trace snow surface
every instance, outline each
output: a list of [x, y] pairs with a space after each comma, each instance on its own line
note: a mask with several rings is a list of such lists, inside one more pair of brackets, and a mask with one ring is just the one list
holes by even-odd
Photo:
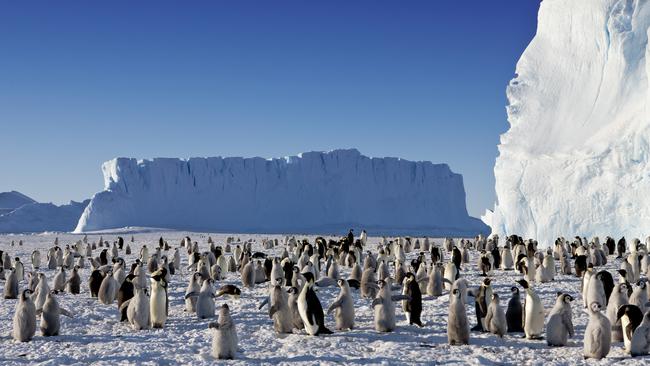
[[249, 232], [304, 232], [308, 233], [339, 232], [354, 227], [362, 227], [376, 232], [403, 233], [425, 233], [429, 235], [473, 235], [490, 230], [479, 220], [468, 216], [462, 176], [452, 172], [447, 165], [408, 161], [396, 158], [368, 158], [355, 149], [324, 152], [310, 152], [278, 159], [228, 157], [179, 159], [159, 158], [148, 160], [117, 158], [103, 164], [105, 190], [94, 195], [79, 221], [75, 232], [84, 232], [129, 226], [163, 227], [171, 229]]
[[537, 239], [548, 246], [558, 236], [566, 235], [630, 237], [646, 234], [650, 228], [650, 155], [650, 91], [648, 81], [650, 70], [650, 48], [647, 43], [650, 30], [650, 0], [544, 0], [540, 5], [537, 33], [517, 63], [516, 76], [507, 87], [509, 131], [502, 135], [495, 167], [497, 202], [493, 212], [487, 212], [483, 218], [496, 234], [516, 234]]
[[9, 192], [0, 192], [0, 215], [6, 214], [23, 205], [31, 203], [35, 203], [36, 201], [25, 195], [19, 192], [15, 191], [11, 191]]
[[[217, 307], [225, 302], [229, 304], [240, 339], [237, 359], [220, 364], [377, 364], [442, 364], [555, 365], [582, 364], [582, 341], [588, 317], [581, 307], [580, 280], [573, 276], [557, 275], [555, 282], [534, 285], [548, 313], [555, 301], [556, 291], [564, 291], [574, 296], [573, 317], [576, 333], [567, 347], [547, 347], [545, 341], [523, 339], [521, 334], [509, 334], [502, 339], [490, 334], [470, 333], [470, 346], [447, 346], [446, 325], [448, 309], [448, 294], [436, 298], [424, 297], [422, 318], [426, 327], [409, 326], [398, 303], [397, 310], [397, 330], [391, 333], [379, 333], [374, 330], [370, 299], [361, 299], [358, 290], [353, 290], [357, 328], [351, 331], [336, 331], [333, 335], [312, 337], [302, 333], [278, 336], [274, 331], [267, 309], [257, 310], [258, 306], [267, 293], [267, 284], [259, 284], [253, 289], [243, 289], [240, 300], [217, 300]], [[15, 343], [10, 336], [15, 300], [0, 299], [0, 364], [9, 365], [29, 363], [83, 365], [91, 363], [99, 365], [132, 364], [179, 364], [208, 365], [217, 362], [210, 355], [211, 336], [207, 325], [210, 320], [200, 320], [183, 312], [184, 302], [183, 298], [189, 275], [187, 271], [173, 276], [170, 285], [170, 316], [163, 330], [134, 331], [119, 320], [116, 305], [104, 305], [89, 296], [87, 281], [90, 271], [87, 267], [82, 272], [82, 294], [58, 294], [59, 304], [75, 313], [73, 318], [62, 317], [61, 336], [44, 338], [38, 333], [30, 343]], [[55, 235], [0, 235], [0, 249], [21, 257], [30, 269], [29, 255], [35, 248], [43, 252], [53, 244]], [[135, 235], [134, 254], [145, 244], [151, 249], [162, 235], [175, 248], [186, 234], [200, 243], [201, 250], [208, 250], [207, 237], [211, 235], [218, 245], [224, 245], [226, 235], [176, 232], [150, 232]], [[497, 271], [493, 277], [493, 289], [500, 295], [502, 306], [506, 306], [510, 288], [520, 276], [513, 271]], [[625, 355], [621, 343], [614, 343], [608, 357], [601, 361], [590, 360], [589, 364], [614, 364], [629, 365], [650, 362], [650, 358], [631, 358]], [[317, 293], [325, 309], [337, 296], [338, 288], [320, 288]], [[260, 242], [264, 238], [275, 238], [280, 236], [234, 234], [242, 240], [254, 239], [253, 251], [261, 250]], [[482, 279], [473, 264], [463, 272], [473, 286], [477, 286]], [[229, 273], [217, 285], [231, 283], [241, 287], [240, 275]], [[83, 236], [63, 234], [58, 236], [61, 245], [81, 240]], [[466, 306], [471, 325], [475, 325], [474, 304]], [[609, 256], [610, 262], [605, 268], [614, 271], [621, 263]], [[374, 253], [380, 238], [370, 237], [368, 246]], [[334, 318], [326, 315], [326, 325], [334, 330]], [[103, 239], [113, 243], [117, 236], [104, 234]], [[10, 242], [23, 239], [24, 246], [10, 246]], [[54, 271], [42, 269], [51, 283]], [[123, 255], [129, 265], [137, 255]], [[187, 255], [182, 251], [182, 267], [187, 265]], [[278, 247], [266, 253], [280, 254], [282, 247]], [[89, 235], [89, 242], [97, 241], [100, 235]], [[349, 275], [349, 269], [341, 267], [343, 276]], [[476, 252], [472, 252], [471, 263], [476, 263]], [[130, 235], [124, 235], [126, 242], [130, 243]], [[416, 253], [407, 255], [409, 262]]]
[[90, 200], [82, 202], [71, 201], [69, 204], [58, 206], [51, 203], [32, 203], [23, 205], [16, 209], [6, 214], [0, 216], [0, 233], [15, 233], [55, 231], [70, 232], [74, 229], [82, 212], [88, 204]]

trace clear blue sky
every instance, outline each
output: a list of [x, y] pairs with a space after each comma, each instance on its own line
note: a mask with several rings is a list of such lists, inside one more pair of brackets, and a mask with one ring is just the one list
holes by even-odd
[[493, 168], [500, 134], [507, 130], [505, 86], [514, 75], [516, 61], [535, 33], [539, 0], [397, 1], [261, 1], [117, 1], [103, 2], [86, 1], [0, 2], [0, 191], [18, 190], [40, 201], [60, 203], [87, 198], [104, 187], [99, 164], [116, 156], [138, 157], [243, 156], [279, 157], [306, 151], [355, 147], [368, 156], [389, 156], [448, 163], [454, 171], [463, 174], [470, 214], [477, 216], [495, 202]]

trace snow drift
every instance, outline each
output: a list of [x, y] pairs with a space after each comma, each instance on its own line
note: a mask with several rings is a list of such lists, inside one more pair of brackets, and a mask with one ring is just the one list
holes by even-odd
[[497, 202], [493, 212], [488, 211], [483, 218], [497, 234], [515, 233], [527, 237], [534, 237], [549, 245], [554, 237], [580, 235], [646, 236], [650, 231], [650, 172], [649, 159], [650, 121], [648, 76], [650, 72], [650, 50], [648, 46], [650, 19], [650, 0], [545, 0], [540, 5], [537, 33], [517, 64], [516, 76], [507, 87], [509, 130], [502, 136], [495, 168]]
[[117, 158], [102, 164], [106, 190], [95, 194], [79, 221], [75, 232], [84, 232], [131, 226], [213, 231], [278, 233], [283, 232], [310, 233], [341, 232], [351, 227], [365, 228], [375, 233], [425, 233], [431, 235], [472, 235], [489, 230], [480, 220], [469, 217], [466, 208], [462, 176], [452, 172], [446, 164], [433, 164], [429, 162], [412, 162], [395, 158], [369, 158], [352, 149], [327, 152], [310, 152], [278, 159], [228, 157], [179, 159], [167, 158], [144, 160]]
[[83, 202], [70, 201], [70, 204], [58, 206], [51, 203], [38, 203], [36, 202], [23, 205], [9, 213], [0, 216], [0, 233], [46, 232], [47, 231], [55, 231], [68, 232], [74, 229], [83, 211], [90, 201], [89, 199]]

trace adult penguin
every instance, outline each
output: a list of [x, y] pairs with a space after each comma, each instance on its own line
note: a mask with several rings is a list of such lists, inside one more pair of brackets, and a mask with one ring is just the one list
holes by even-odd
[[452, 261], [456, 267], [458, 271], [459, 273], [461, 269], [462, 258], [462, 254], [460, 250], [459, 250], [457, 246], [454, 246], [452, 250]]
[[631, 342], [630, 349], [630, 353], [632, 357], [647, 355], [650, 353], [650, 311], [645, 313], [645, 314], [641, 323], [634, 331]]
[[612, 276], [610, 272], [606, 270], [602, 270], [604, 271], [600, 271], [597, 273], [601, 276], [596, 278], [599, 278], [603, 285], [603, 289], [605, 294], [606, 303], [607, 303], [614, 288], [614, 281]]
[[523, 308], [521, 302], [519, 289], [515, 285], [511, 289], [512, 296], [508, 303], [508, 306], [506, 312], [507, 332], [525, 332], [522, 325], [523, 315]]
[[527, 339], [541, 339], [544, 329], [544, 307], [539, 297], [532, 288], [531, 288], [526, 280], [516, 281], [526, 290], [526, 297], [524, 305], [524, 331]]
[[451, 345], [465, 345], [469, 343], [469, 330], [468, 321], [462, 294], [460, 290], [454, 287], [450, 294], [447, 328], [448, 343]]
[[[617, 312], [616, 317], [622, 328], [622, 334], [624, 343], [624, 347], [627, 352], [630, 352], [631, 348], [631, 344], [634, 332], [641, 323], [643, 319], [643, 314], [639, 308], [635, 305], [628, 304], [620, 307]], [[614, 337], [612, 334], [612, 338]]]
[[422, 295], [417, 281], [415, 276], [412, 272], [408, 272], [404, 281], [402, 294], [410, 298], [407, 300], [402, 300], [402, 305], [408, 321], [410, 325], [415, 324], [421, 327], [424, 326], [420, 318], [422, 310]]
[[36, 328], [36, 310], [35, 305], [31, 298], [32, 291], [28, 289], [24, 289], [21, 293], [15, 309], [15, 313], [13, 319], [13, 330], [12, 335], [15, 340], [22, 342], [30, 341], [34, 336]]
[[611, 344], [611, 332], [609, 319], [600, 312], [602, 305], [596, 302], [591, 302], [588, 307], [590, 315], [588, 323], [584, 333], [584, 348], [583, 353], [585, 358], [590, 358], [601, 359], [606, 357], [610, 350]]
[[168, 312], [168, 305], [167, 282], [165, 281], [166, 271], [163, 267], [152, 274], [151, 280], [152, 286], [151, 286], [150, 309], [151, 324], [153, 328], [163, 328], [167, 318]]
[[549, 315], [546, 328], [546, 334], [547, 344], [550, 346], [567, 346], [568, 337], [573, 337], [575, 333], [572, 321], [571, 302], [573, 301], [573, 297], [568, 294], [558, 293], [556, 300], [556, 302]]
[[[125, 302], [132, 298], [134, 295], [134, 286], [132, 282], [136, 275], [130, 272], [125, 278], [118, 290], [117, 297], [117, 301], [118, 309]], [[125, 317], [122, 321], [126, 320]]]
[[309, 271], [301, 274], [305, 277], [306, 281], [301, 291], [297, 301], [298, 309], [306, 330], [309, 335], [332, 334], [331, 330], [325, 327], [324, 322], [324, 312], [321, 304], [313, 289], [314, 283], [314, 276]]
[[626, 241], [625, 236], [618, 240], [617, 247], [618, 254], [617, 258], [622, 258], [626, 251]]
[[492, 300], [492, 296], [493, 292], [491, 286], [491, 282], [490, 278], [485, 278], [482, 283], [475, 298], [475, 308], [477, 321], [477, 325], [470, 330], [482, 332], [487, 330], [487, 327], [485, 323], [485, 319], [487, 315], [488, 306]]

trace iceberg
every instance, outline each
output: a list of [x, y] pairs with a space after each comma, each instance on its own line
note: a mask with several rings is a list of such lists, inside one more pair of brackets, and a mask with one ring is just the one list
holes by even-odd
[[650, 49], [647, 44], [650, 29], [650, 0], [544, 0], [539, 8], [537, 33], [517, 63], [516, 76], [507, 86], [509, 130], [501, 136], [498, 157], [494, 166], [496, 198], [495, 206], [482, 217], [496, 235], [514, 234], [538, 239], [541, 244], [550, 245], [557, 236], [617, 236], [641, 237], [650, 233], [650, 204], [646, 200], [650, 195], [650, 91], [648, 81], [650, 70]]
[[467, 213], [462, 176], [451, 171], [448, 165], [428, 162], [413, 162], [396, 158], [370, 158], [353, 149], [324, 152], [312, 152], [276, 159], [229, 157], [192, 158], [188, 159], [160, 158], [141, 160], [130, 158], [116, 158], [102, 164], [105, 186], [104, 190], [94, 195], [81, 216], [75, 231], [79, 233], [132, 226], [201, 231], [264, 233], [341, 233], [350, 228], [365, 229], [373, 233], [471, 236], [489, 231], [487, 226]]
[[23, 205], [16, 209], [6, 214], [0, 216], [0, 233], [28, 233], [52, 231], [69, 232], [75, 228], [80, 216], [90, 200], [86, 200], [82, 202], [71, 201], [70, 204], [58, 206], [51, 203], [39, 203], [35, 202]]

